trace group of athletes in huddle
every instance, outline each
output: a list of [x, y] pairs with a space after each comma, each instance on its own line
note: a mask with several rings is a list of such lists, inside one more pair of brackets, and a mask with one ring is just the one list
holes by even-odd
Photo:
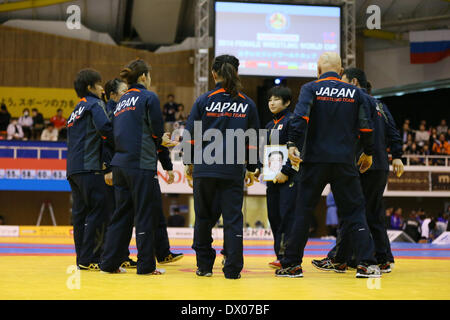
[[[110, 273], [121, 273], [131, 267], [137, 268], [137, 274], [162, 275], [165, 271], [156, 267], [156, 262], [167, 263], [180, 259], [184, 255], [171, 252], [167, 233], [157, 172], [158, 160], [169, 177], [169, 183], [173, 182], [172, 164], [168, 149], [182, 142], [184, 153], [185, 175], [193, 190], [195, 217], [193, 248], [196, 253], [198, 276], [212, 276], [216, 256], [211, 232], [221, 215], [224, 227], [223, 270], [226, 279], [240, 279], [243, 266], [243, 209], [244, 185], [250, 186], [260, 177], [260, 161], [241, 161], [242, 157], [224, 142], [221, 151], [231, 162], [209, 162], [196, 159], [196, 150], [206, 150], [212, 141], [196, 140], [195, 129], [200, 121], [202, 134], [213, 128], [220, 131], [260, 129], [256, 104], [243, 92], [238, 73], [239, 61], [235, 56], [221, 55], [214, 58], [212, 72], [216, 87], [196, 99], [187, 121], [182, 141], [172, 141], [169, 133], [164, 133], [164, 124], [157, 95], [150, 90], [150, 66], [140, 58], [131, 62], [119, 73], [121, 78], [108, 81], [103, 90], [100, 73], [91, 69], [80, 70], [73, 84], [80, 99], [68, 122], [68, 142], [67, 175], [72, 189], [74, 238], [78, 267], [83, 270], [99, 270]], [[380, 277], [382, 272], [390, 272], [393, 260], [384, 223], [382, 198], [389, 170], [387, 146], [392, 154], [394, 171], [399, 177], [403, 172], [401, 139], [392, 117], [386, 106], [367, 93], [368, 82], [363, 71], [355, 68], [342, 69], [339, 54], [326, 52], [318, 60], [318, 79], [302, 86], [298, 102], [293, 113], [288, 110], [292, 100], [290, 88], [277, 86], [270, 90], [268, 106], [274, 119], [266, 125], [268, 145], [276, 132], [276, 145], [287, 145], [289, 157], [273, 180], [267, 183], [267, 204], [269, 221], [274, 237], [274, 248], [277, 259], [269, 264], [279, 277], [302, 277], [302, 260], [313, 212], [326, 184], [330, 184], [338, 208], [339, 226], [337, 243], [325, 259], [311, 261], [318, 269], [344, 272], [350, 267], [354, 267], [358, 278]], [[137, 263], [129, 258], [128, 248], [134, 225], [138, 255]], [[239, 107], [230, 112], [214, 112], [214, 107], [234, 104]], [[257, 143], [247, 141], [247, 151], [260, 148]], [[106, 105], [100, 98], [105, 95]]]

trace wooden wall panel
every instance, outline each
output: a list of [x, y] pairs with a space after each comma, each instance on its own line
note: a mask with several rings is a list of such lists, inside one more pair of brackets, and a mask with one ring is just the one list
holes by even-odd
[[[139, 57], [145, 60], [152, 65], [152, 83], [163, 103], [168, 93], [176, 92], [178, 86], [194, 88], [193, 75], [193, 65], [189, 64], [189, 57], [193, 55], [193, 51], [158, 54], [146, 51], [117, 46], [113, 46], [26, 30], [18, 29], [4, 26], [0, 26], [0, 42], [2, 50], [0, 57], [0, 86], [41, 87], [72, 88], [74, 78], [79, 70], [90, 67], [97, 70], [101, 73], [104, 83], [108, 80], [119, 76], [120, 70], [129, 62]], [[191, 98], [187, 101], [180, 101], [187, 105], [192, 104]]]

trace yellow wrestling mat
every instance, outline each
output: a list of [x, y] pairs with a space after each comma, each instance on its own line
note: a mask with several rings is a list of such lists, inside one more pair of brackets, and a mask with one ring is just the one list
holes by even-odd
[[[267, 263], [273, 260], [273, 256], [252, 254], [246, 255], [241, 280], [226, 280], [221, 270], [221, 254], [217, 255], [213, 276], [209, 278], [195, 276], [196, 265], [195, 256], [189, 253], [182, 259], [171, 264], [157, 266], [166, 270], [166, 274], [158, 276], [137, 275], [135, 269], [127, 269], [127, 274], [106, 274], [94, 271], [79, 271], [75, 269], [75, 256], [71, 254], [63, 254], [41, 253], [55, 245], [72, 246], [74, 241], [69, 237], [23, 237], [7, 238], [0, 238], [0, 243], [3, 247], [18, 250], [23, 246], [35, 246], [42, 251], [39, 255], [15, 253], [6, 253], [0, 256], [0, 300], [19, 299], [84, 299], [88, 300], [111, 299], [190, 300], [281, 300], [322, 299], [434, 299], [450, 299], [450, 259], [397, 258], [393, 272], [389, 274], [383, 274], [382, 279], [356, 279], [354, 269], [344, 274], [320, 271], [311, 266], [311, 258], [308, 254], [303, 263], [304, 278], [275, 278], [273, 269], [269, 268]], [[190, 247], [192, 240], [186, 239], [174, 239], [170, 241], [174, 252], [179, 252], [176, 247]], [[261, 245], [270, 247], [271, 241], [243, 241], [246, 247]], [[325, 251], [316, 257], [325, 257]], [[222, 245], [220, 240], [213, 245]]]

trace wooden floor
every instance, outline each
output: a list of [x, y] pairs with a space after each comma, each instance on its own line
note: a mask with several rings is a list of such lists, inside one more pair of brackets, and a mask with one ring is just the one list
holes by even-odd
[[[30, 237], [0, 238], [0, 299], [133, 299], [184, 300], [284, 300], [321, 299], [450, 299], [450, 247], [446, 246], [392, 244], [396, 259], [395, 267], [392, 273], [383, 275], [381, 279], [355, 279], [355, 270], [349, 270], [346, 274], [318, 271], [310, 263], [312, 257], [323, 257], [333, 244], [331, 241], [311, 240], [306, 249], [306, 257], [303, 264], [305, 278], [275, 278], [273, 269], [268, 268], [267, 263], [273, 260], [270, 241], [245, 241], [245, 263], [241, 280], [226, 280], [221, 270], [221, 255], [217, 256], [213, 278], [200, 278], [195, 275], [195, 256], [190, 248], [192, 241], [187, 239], [172, 239], [171, 244], [173, 252], [184, 252], [186, 257], [174, 263], [158, 267], [166, 268], [166, 274], [161, 276], [150, 276], [136, 275], [135, 270], [131, 269], [125, 274], [108, 274], [92, 271], [79, 271], [74, 269], [75, 259], [72, 240], [70, 236], [64, 237]], [[135, 254], [135, 244], [132, 242], [131, 252]], [[217, 249], [223, 244], [217, 240]]]

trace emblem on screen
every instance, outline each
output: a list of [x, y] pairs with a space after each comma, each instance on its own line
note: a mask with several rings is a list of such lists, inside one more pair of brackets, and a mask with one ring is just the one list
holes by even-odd
[[289, 17], [286, 15], [280, 12], [274, 12], [276, 13], [269, 14], [266, 20], [269, 28], [274, 31], [283, 31], [287, 29], [289, 25]]

